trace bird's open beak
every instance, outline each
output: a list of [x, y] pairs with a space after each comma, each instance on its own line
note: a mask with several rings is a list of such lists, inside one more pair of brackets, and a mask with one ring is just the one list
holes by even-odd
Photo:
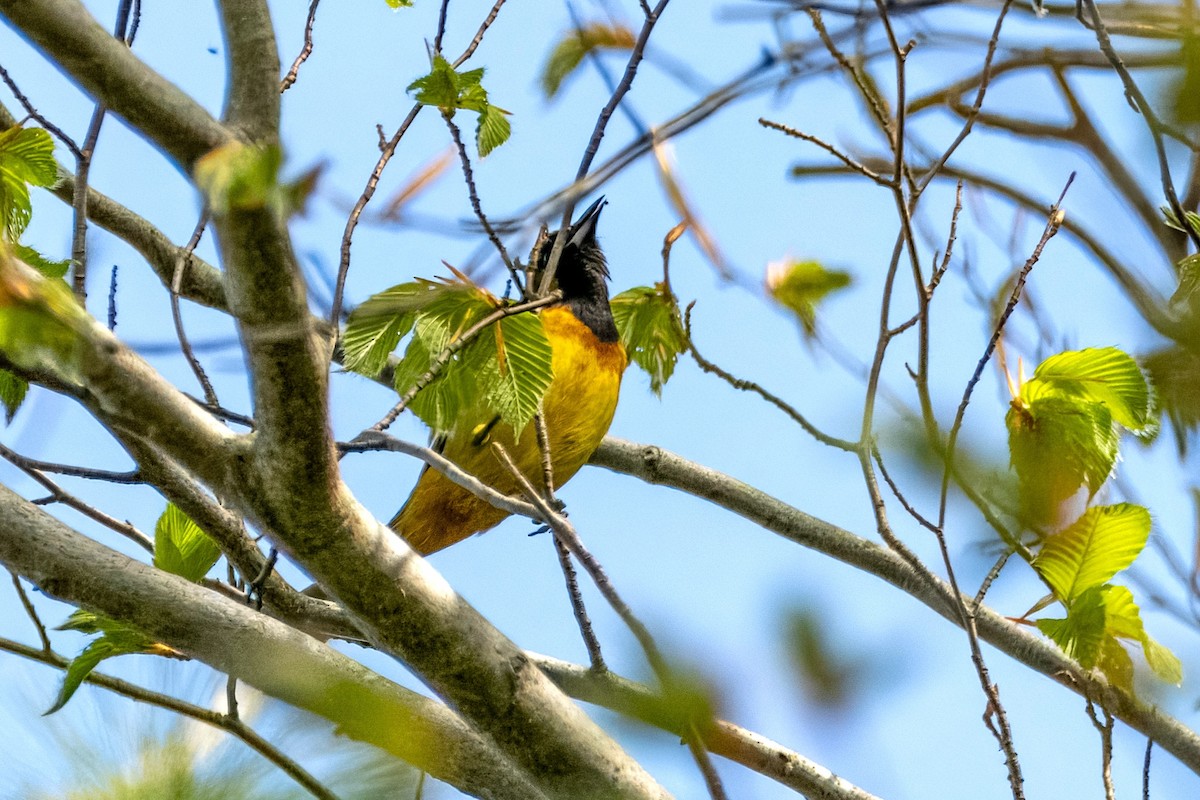
[[571, 236], [567, 243], [569, 245], [581, 246], [585, 242], [594, 238], [597, 222], [601, 211], [606, 202], [605, 196], [601, 196], [591, 205], [583, 213], [571, 227]]

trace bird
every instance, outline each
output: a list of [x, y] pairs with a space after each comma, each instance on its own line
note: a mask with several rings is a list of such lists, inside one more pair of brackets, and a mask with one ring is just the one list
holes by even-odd
[[[596, 226], [606, 199], [600, 197], [569, 227], [555, 277], [562, 298], [536, 312], [552, 349], [553, 378], [542, 400], [542, 412], [547, 430], [554, 485], [562, 486], [585, 464], [608, 431], [616, 409], [622, 376], [628, 363], [609, 304], [607, 263], [596, 237]], [[498, 509], [426, 465], [410, 496], [388, 525], [419, 553], [426, 556], [494, 527], [510, 515], [507, 511]], [[544, 487], [542, 459], [533, 422], [517, 437], [511, 427], [497, 416], [457, 421], [452, 430], [434, 440], [433, 448], [454, 464], [503, 494], [522, 495], [517, 479], [499, 460], [491, 445], [500, 442], [535, 489]], [[543, 247], [537, 266], [544, 270], [551, 247]]]

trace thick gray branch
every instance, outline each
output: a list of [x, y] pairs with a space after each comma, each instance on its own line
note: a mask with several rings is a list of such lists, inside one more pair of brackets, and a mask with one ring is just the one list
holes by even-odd
[[[921, 579], [907, 563], [887, 549], [843, 529], [809, 515], [745, 483], [654, 446], [643, 445], [607, 437], [590, 463], [640, 478], [648, 483], [672, 487], [710, 501], [786, 538], [880, 577], [923, 603], [956, 625], [961, 624], [958, 608], [950, 602], [949, 587], [940, 580], [932, 584]], [[1200, 735], [1166, 713], [1115, 690], [1085, 672], [1050, 642], [1026, 631], [991, 609], [981, 605], [974, 612], [980, 638], [1027, 666], [1050, 677], [1086, 697], [1101, 700], [1105, 707], [1133, 728], [1150, 737], [1200, 775]], [[975, 607], [972, 599], [964, 598], [968, 608]]]
[[46, 53], [49, 59], [91, 95], [140, 131], [175, 161], [189, 171], [200, 156], [231, 140], [231, 134], [196, 101], [134, 56], [127, 46], [102, 27], [77, 0], [0, 0], [0, 15]]
[[349, 658], [291, 628], [189, 582], [108, 549], [74, 531], [8, 489], [0, 485], [0, 560], [51, 596], [133, 624], [160, 641], [291, 704], [329, 719], [347, 736], [373, 744], [470, 793], [509, 800], [545, 797], [497, 748], [441, 704], [394, 685]]
[[280, 98], [280, 62], [269, 10], [264, 0], [223, 0], [218, 4], [228, 53], [228, 84], [225, 121], [250, 141], [277, 141], [279, 136]]

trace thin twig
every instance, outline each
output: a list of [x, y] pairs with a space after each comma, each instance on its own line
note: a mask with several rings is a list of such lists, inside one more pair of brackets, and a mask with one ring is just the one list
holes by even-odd
[[1150, 789], [1151, 764], [1154, 741], [1153, 737], [1147, 737], [1147, 741], [1143, 763], [1142, 782], [1142, 796], [1143, 800], [1151, 800]]
[[1018, 275], [1008, 301], [994, 328], [992, 335], [965, 389], [948, 436], [945, 452], [945, 461], [939, 503], [938, 528], [936, 537], [963, 626], [968, 636], [972, 657], [983, 690], [998, 723], [998, 728], [994, 731], [1005, 754], [1013, 796], [1019, 800], [1023, 795], [1021, 771], [1008, 720], [1000, 701], [997, 687], [990, 680], [979, 643], [975, 622], [975, 611], [964, 604], [953, 568], [944, 534], [949, 488], [957, 441], [972, 394], [1003, 333], [1005, 325], [1019, 302], [1027, 277], [1040, 258], [1043, 249], [1060, 228], [1065, 217], [1061, 204], [1074, 179], [1073, 173], [1066, 183], [1058, 200], [1051, 209], [1046, 226], [1035, 248]]
[[43, 128], [52, 134], [67, 146], [77, 160], [84, 156], [78, 144], [60, 128], [54, 124], [40, 113], [27, 97], [20, 89], [7, 71], [0, 65], [0, 78], [25, 110], [29, 117], [33, 118]]
[[315, 20], [315, 16], [320, 0], [311, 0], [304, 31], [303, 47], [294, 60], [288, 72], [281, 81], [280, 93], [286, 92], [297, 80], [299, 69], [312, 53], [313, 47], [313, 32]]
[[216, 408], [220, 406], [219, 399], [211, 382], [191, 347], [183, 325], [180, 302], [180, 294], [184, 271], [190, 262], [191, 256], [198, 245], [208, 222], [208, 213], [206, 209], [199, 219], [187, 244], [177, 257], [173, 276], [169, 289], [172, 317], [177, 337], [184, 356], [203, 390], [206, 406]]
[[[84, 141], [77, 156], [73, 200], [73, 229], [71, 250], [73, 263], [72, 282], [74, 294], [82, 305], [86, 299], [87, 252], [86, 241], [88, 221], [87, 207], [88, 199], [88, 176], [101, 128], [107, 113], [107, 105], [100, 100], [95, 106]], [[125, 42], [126, 46], [132, 45], [132, 36], [128, 31], [132, 0], [120, 0], [113, 36]]]
[[[659, 0], [658, 4], [646, 15], [638, 37], [630, 53], [626, 68], [621, 80], [600, 113], [576, 174], [574, 184], [578, 185], [586, 178], [606, 130], [608, 122], [632, 84], [641, 61], [650, 35], [670, 0]], [[567, 241], [567, 233], [575, 206], [576, 196], [572, 196], [564, 206], [558, 233], [555, 237], [537, 294], [543, 295], [549, 292], [558, 264]]]
[[[539, 519], [551, 527], [556, 537], [583, 566], [606, 601], [633, 634], [664, 690], [669, 690], [676, 682], [676, 678], [649, 630], [620, 596], [600, 564], [585, 547], [570, 521], [552, 508], [516, 465], [502, 444], [493, 441], [493, 451], [519, 484], [529, 500], [537, 509]], [[725, 795], [715, 772], [705, 755], [695, 757], [715, 800], [724, 800]], [[684, 735], [695, 756], [695, 748], [704, 748], [703, 739], [696, 728], [697, 720], [691, 719]], [[701, 720], [708, 725], [712, 720]]]
[[1089, 698], [1086, 702], [1086, 708], [1089, 719], [1100, 735], [1101, 740], [1102, 774], [1102, 781], [1105, 791], [1105, 800], [1115, 800], [1115, 790], [1112, 778], [1112, 737], [1115, 719], [1107, 708], [1101, 707], [1105, 718], [1102, 724], [1098, 718], [1093, 703]]
[[108, 296], [107, 321], [107, 326], [110, 331], [115, 331], [117, 323], [117, 300], [118, 278], [118, 264], [113, 264], [110, 276], [110, 284]]
[[802, 132], [797, 129], [759, 117], [758, 121], [760, 125], [783, 132], [787, 135], [816, 145], [838, 159], [848, 167], [884, 187], [892, 187], [892, 182], [860, 163], [831, 144], [816, 136]]
[[61, 503], [79, 512], [129, 539], [150, 553], [154, 552], [153, 540], [126, 521], [121, 521], [84, 502], [66, 491], [36, 468], [32, 467], [23, 457], [0, 443], [0, 456], [11, 462], [45, 488], [51, 495], [47, 498], [34, 502], [39, 505], [52, 502]]
[[992, 65], [998, 46], [1003, 23], [1012, 5], [1013, 0], [1005, 0], [988, 43], [987, 51], [982, 69], [979, 74], [978, 85], [975, 100], [965, 115], [964, 123], [957, 136], [943, 152], [941, 156], [929, 166], [916, 188], [916, 195], [922, 193], [970, 133], [983, 104], [992, 75]]
[[537, 507], [519, 499], [502, 494], [463, 470], [440, 454], [429, 448], [403, 441], [391, 436], [368, 429], [362, 432], [351, 442], [338, 444], [339, 450], [344, 453], [382, 451], [398, 452], [416, 457], [474, 495], [494, 506], [510, 513], [534, 519], [540, 518]]
[[760, 386], [754, 382], [736, 377], [701, 355], [695, 347], [691, 330], [691, 313], [695, 304], [693, 300], [685, 309], [684, 320], [685, 335], [689, 351], [696, 363], [703, 371], [715, 375], [728, 383], [736, 389], [755, 393], [785, 413], [808, 433], [820, 442], [845, 452], [856, 452], [857, 447], [854, 443], [831, 436], [818, 429], [799, 412], [780, 398]]
[[47, 631], [21, 582], [19, 574], [10, 569], [13, 586], [26, 613], [36, 630], [42, 645], [43, 653], [52, 653], [52, 646]]
[[470, 159], [460, 130], [448, 112], [443, 111], [442, 116], [449, 130], [458, 153], [472, 208], [488, 237], [499, 254], [510, 276], [522, 297], [526, 296], [520, 275], [500, 238], [483, 211], [476, 184]]
[[714, 800], [727, 800], [728, 796], [706, 746], [704, 738], [697, 726], [695, 720], [690, 720], [688, 734], [685, 738], [688, 747], [703, 777], [710, 796]]
[[[1176, 193], [1171, 175], [1169, 159], [1165, 149], [1164, 132], [1167, 126], [1161, 121], [1145, 96], [1138, 87], [1132, 76], [1113, 46], [1107, 30], [1094, 0], [1079, 0], [1087, 9], [1091, 18], [1091, 26], [1096, 36], [1099, 46], [1121, 79], [1128, 98], [1145, 120], [1153, 139], [1159, 167], [1162, 186], [1166, 199], [1177, 219], [1185, 220], [1184, 210]], [[1185, 226], [1194, 245], [1200, 248], [1200, 233]]]
[[[581, 594], [576, 571], [572, 562], [570, 552], [557, 536], [552, 536], [560, 565], [563, 573], [572, 610], [588, 653], [592, 669], [602, 672], [607, 670], [599, 640], [596, 635]], [[543, 496], [551, 507], [560, 507], [555, 497], [555, 485], [548, 429], [543, 414], [539, 411], [534, 420], [542, 465], [543, 481]]]

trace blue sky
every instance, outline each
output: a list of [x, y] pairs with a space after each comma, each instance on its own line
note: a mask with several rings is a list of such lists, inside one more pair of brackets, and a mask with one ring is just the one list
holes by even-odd
[[[868, 790], [887, 798], [1008, 797], [1001, 757], [979, 718], [985, 707], [961, 632], [877, 579], [797, 546], [694, 498], [591, 467], [562, 490], [571, 518], [616, 585], [669, 651], [704, 674], [717, 689], [724, 716], [787, 745]], [[758, 291], [766, 263], [783, 257], [812, 258], [854, 274], [855, 285], [822, 308], [822, 335], [853, 362], [869, 360], [875, 338], [881, 282], [897, 227], [889, 193], [863, 180], [791, 181], [790, 165], [825, 161], [820, 151], [757, 125], [764, 115], [859, 152], [880, 152], [844, 79], [817, 77], [732, 104], [670, 144], [680, 179], [741, 281], [723, 283], [689, 237], [674, 248], [671, 281], [683, 301], [697, 300], [694, 335], [705, 356], [791, 401], [825, 431], [852, 439], [859, 428], [863, 388], [859, 375], [825, 348], [804, 343], [793, 320]], [[307, 216], [292, 225], [296, 249], [313, 274], [334, 272], [345, 217], [377, 157], [375, 123], [390, 132], [412, 105], [404, 87], [428, 69], [425, 43], [436, 29], [436, 3], [394, 12], [381, 1], [320, 8], [313, 55], [284, 99], [285, 149], [290, 173], [327, 164]], [[770, 406], [726, 386], [685, 360], [659, 400], [638, 371], [628, 372], [612, 435], [662, 446], [753, 484], [814, 515], [874, 539], [874, 522], [855, 458], [822, 447]], [[513, 3], [506, 5], [471, 64], [484, 67], [492, 101], [512, 112], [513, 139], [475, 167], [484, 208], [495, 219], [520, 213], [571, 180], [607, 91], [595, 71], [583, 69], [551, 104], [537, 92], [538, 70], [570, 19], [565, 5]], [[578, 661], [585, 659], [548, 537], [529, 538], [530, 522], [514, 520], [434, 557], [433, 564], [498, 627], [526, 648]], [[963, 214], [954, 266], [934, 301], [933, 375], [936, 410], [947, 425], [988, 334], [971, 282], [992, 291], [1035, 244], [1045, 219], [1021, 216], [999, 198], [970, 194]], [[752, 66], [776, 40], [759, 4], [676, 4], [668, 8], [627, 102], [647, 124], [659, 124], [696, 100], [701, 87], [682, 84], [660, 65], [678, 58], [714, 87]], [[989, 649], [987, 661], [1008, 708], [1031, 796], [1100, 796], [1099, 744], [1079, 698]], [[43, 721], [58, 684], [53, 672], [5, 656], [0, 720], [20, 735], [12, 769], [0, 770], [0, 794], [66, 780], [74, 754], [54, 743], [53, 730], [92, 730], [113, 720], [134, 731], [159, 714], [86, 688], [62, 713]], [[979, 165], [1052, 202], [1073, 170], [1079, 173], [1066, 202], [1067, 214], [1087, 221], [1167, 295], [1173, 288], [1169, 271], [1082, 155], [984, 132], [965, 144], [958, 163]], [[347, 298], [354, 303], [390, 285], [469, 263], [483, 240], [460, 230], [471, 210], [456, 165], [410, 208], [434, 229], [363, 222], [355, 235]], [[1137, 351], [1153, 342], [1110, 282], [1064, 234], [1049, 245], [1029, 285], [1061, 347], [1118, 346]], [[90, 182], [184, 242], [198, 218], [198, 197], [160, 155], [112, 118], [102, 134]], [[650, 161], [641, 161], [610, 181], [600, 232], [617, 290], [660, 279], [662, 237], [676, 222]], [[147, 5], [134, 51], [218, 114], [223, 94], [223, 44], [208, 4]], [[839, 652], [872, 663], [871, 678], [852, 705], [832, 712], [807, 703], [787, 660], [781, 627], [789, 608], [816, 610]], [[103, 316], [109, 267], [119, 264], [118, 333], [132, 343], [172, 344], [167, 293], [132, 250], [97, 229], [91, 236], [91, 312]], [[122, 468], [125, 458], [104, 432], [65, 400], [38, 391], [3, 435], [5, 443], [36, 457]], [[1154, 512], [1157, 533], [1186, 551], [1194, 531], [1187, 476], [1167, 436], [1149, 451], [1127, 443], [1121, 469]], [[10, 30], [0, 26], [0, 61], [48, 118], [81, 138], [92, 107]], [[1154, 185], [1153, 154], [1111, 75], [1096, 73], [1079, 81], [1132, 170]], [[348, 457], [345, 476], [366, 505], [386, 520], [407, 496], [419, 466], [399, 455]], [[699, 797], [704, 789], [685, 749], [670, 737], [616, 721], [609, 726], [677, 797]], [[969, 411], [963, 440], [1003, 466], [1006, 389], [996, 370], [988, 370]], [[380, 184], [374, 210], [450, 143], [438, 116], [427, 112], [415, 123]], [[354, 375], [338, 375], [331, 387], [335, 432], [348, 439], [391, 407], [389, 392]], [[979, 68], [982, 49], [949, 47], [949, 38], [920, 44], [910, 59], [909, 92]], [[206, 701], [213, 682], [206, 668], [134, 657], [104, 667]], [[953, 505], [948, 537], [963, 583], [973, 588], [991, 563], [979, 554], [988, 534], [977, 515]], [[150, 531], [163, 503], [150, 491], [64, 483], [116, 515]], [[649, 675], [633, 639], [589, 588], [585, 593], [611, 666], [630, 677]], [[69, 251], [69, 209], [42, 194], [26, 240], [63, 258]], [[249, 411], [240, 355], [230, 347], [201, 354], [226, 407]], [[988, 595], [994, 608], [1017, 617], [1044, 593], [1028, 569], [1014, 563]], [[999, 109], [1056, 113], [1044, 80], [999, 80], [988, 100]], [[924, 198], [918, 230], [928, 232], [924, 263], [945, 240], [953, 187], [939, 185]], [[1143, 739], [1117, 725], [1115, 777], [1122, 795], [1139, 792]], [[1200, 781], [1160, 751], [1154, 761], [1155, 798], [1195, 797]], [[1190, 666], [1197, 664], [1196, 632], [1150, 610], [1147, 627]], [[717, 761], [732, 797], [784, 798], [786, 790], [735, 765]], [[299, 49], [307, 3], [273, 3], [285, 66]], [[954, 30], [990, 31], [994, 11], [977, 9], [906, 21], [918, 33], [943, 22]], [[484, 4], [452, 5], [445, 50], [458, 53], [478, 26]], [[193, 340], [232, 338], [233, 327], [221, 314], [187, 305], [184, 317]], [[916, 354], [910, 338], [897, 343], [886, 372], [887, 386], [909, 404], [916, 402], [903, 368]], [[889, 509], [899, 534], [929, 563], [938, 563], [935, 542], [896, 507]], [[914, 122], [913, 135], [940, 148], [958, 127], [933, 111]], [[890, 461], [922, 508], [932, 513], [936, 497], [896, 451]], [[187, 391], [198, 389], [185, 362], [169, 348], [150, 362]], [[1183, 690], [1161, 689], [1160, 703], [1195, 726], [1191, 675]], [[1021, 41], [1052, 41], [1065, 27], [1014, 18], [1010, 32]], [[1048, 353], [1029, 346], [1030, 320], [1018, 311], [1012, 350], [1031, 366]], [[33, 631], [10, 597], [0, 618], [0, 634], [29, 641]], [[618, 113], [601, 148], [599, 162], [630, 140], [635, 129]], [[578, 7], [580, 17], [636, 20], [636, 4]], [[416, 685], [394, 661], [349, 650], [389, 676]], [[116, 548], [124, 544], [75, 514], [63, 517]], [[32, 497], [38, 493], [15, 469], [3, 468], [0, 478]], [[406, 416], [392, 432], [422, 442], [423, 427]], [[57, 623], [69, 610], [39, 598], [45, 619]], [[117, 3], [88, 4], [108, 27]], [[298, 754], [319, 752], [316, 735], [296, 744]], [[269, 714], [263, 726], [276, 731], [290, 723]], [[1150, 557], [1143, 572], [1153, 581], [1162, 570]], [[617, 75], [624, 62], [615, 55], [604, 62]], [[215, 262], [210, 238], [198, 251]], [[64, 652], [80, 646], [62, 634]], [[455, 796], [441, 785], [429, 797]]]

